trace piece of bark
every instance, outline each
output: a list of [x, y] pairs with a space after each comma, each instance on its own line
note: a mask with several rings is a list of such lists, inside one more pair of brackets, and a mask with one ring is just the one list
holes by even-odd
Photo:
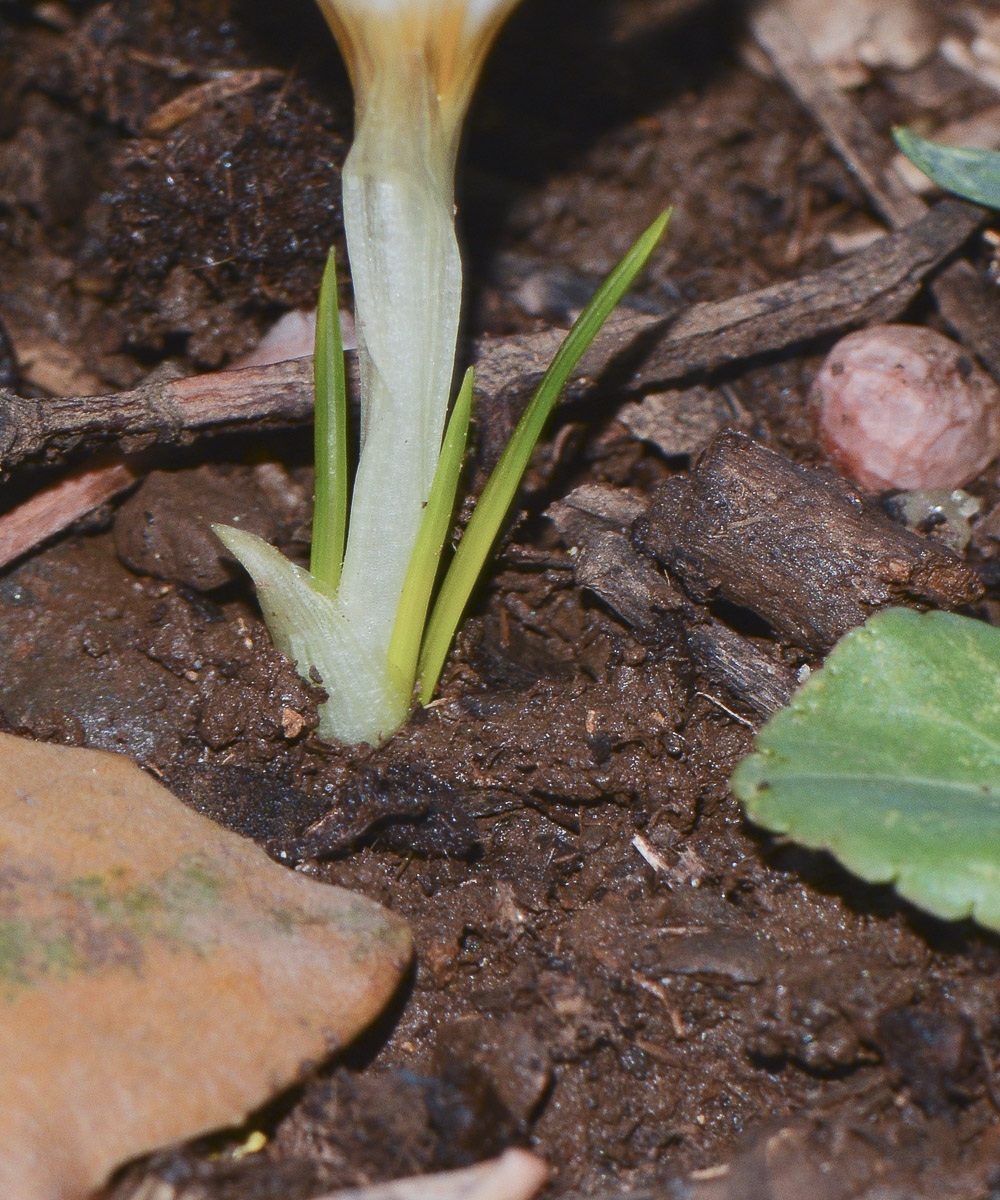
[[555, 525], [564, 544], [571, 551], [575, 581], [596, 595], [644, 640], [658, 639], [664, 631], [664, 614], [685, 608], [686, 600], [651, 563], [649, 559], [635, 550], [626, 531], [646, 511], [647, 501], [627, 491], [609, 485], [590, 484], [582, 486], [549, 507], [546, 514]]
[[687, 648], [702, 680], [701, 686], [723, 691], [727, 698], [765, 719], [787, 705], [797, 684], [795, 672], [790, 668], [774, 660], [753, 642], [720, 622], [712, 622], [707, 625], [693, 627], [688, 634]]
[[578, 557], [575, 573], [576, 582], [596, 594], [624, 621], [644, 637], [654, 634], [662, 624], [664, 614], [685, 607], [684, 597], [654, 568], [648, 559], [637, 553], [626, 536], [620, 533], [606, 531], [597, 533], [587, 540]]
[[142, 475], [136, 465], [120, 454], [113, 453], [100, 461], [73, 470], [0, 518], [0, 570], [138, 482]]
[[544, 514], [553, 522], [566, 546], [579, 548], [586, 534], [593, 531], [626, 531], [638, 517], [644, 514], [648, 506], [648, 501], [633, 492], [606, 484], [583, 484], [549, 507]]
[[965, 261], [957, 261], [948, 267], [935, 279], [932, 290], [938, 312], [956, 338], [977, 357], [995, 380], [1000, 384], [1000, 301], [994, 279]]
[[[689, 607], [683, 595], [633, 547], [625, 531], [648, 510], [646, 500], [611, 485], [585, 484], [549, 507], [546, 514], [558, 528], [562, 540], [573, 553], [575, 583], [597, 595], [643, 642], [658, 641], [674, 632], [674, 623], [667, 617]], [[754, 643], [717, 621], [685, 631], [686, 649], [705, 686], [724, 693], [727, 698], [765, 718], [787, 704], [796, 685], [795, 672], [774, 660]]]
[[700, 452], [721, 429], [745, 426], [746, 416], [727, 397], [724, 390], [697, 385], [690, 388], [651, 393], [638, 402], [624, 405], [616, 417], [635, 437], [654, 446], [666, 457], [688, 457]]
[[823, 653], [843, 634], [888, 605], [912, 603], [947, 609], [969, 604], [983, 592], [977, 576], [954, 554], [894, 524], [845, 484], [795, 464], [738, 433], [724, 432], [715, 439], [689, 478], [672, 479], [656, 492], [651, 510], [634, 524], [634, 545], [660, 562], [699, 605], [728, 600], [759, 615], [784, 639], [813, 653]]
[[[985, 219], [980, 209], [948, 199], [906, 230], [887, 236], [829, 270], [721, 302], [696, 304], [672, 320], [634, 315], [610, 321], [573, 374], [571, 386], [591, 381], [624, 352], [647, 355], [631, 375], [630, 387], [643, 388], [862, 323], [888, 320], [898, 316], [918, 291], [925, 276], [960, 247]], [[30, 399], [0, 389], [0, 471], [8, 471], [25, 460], [57, 459], [79, 449], [117, 440], [125, 446], [186, 442], [195, 436], [244, 429], [263, 430], [306, 423], [312, 418], [312, 360], [307, 358], [261, 367], [183, 378], [155, 378], [130, 391], [98, 396]], [[540, 379], [564, 336], [559, 330], [506, 338], [484, 338], [476, 347], [477, 392], [481, 409], [502, 409], [515, 396], [523, 397]], [[356, 395], [357, 355], [348, 353], [349, 389]]]

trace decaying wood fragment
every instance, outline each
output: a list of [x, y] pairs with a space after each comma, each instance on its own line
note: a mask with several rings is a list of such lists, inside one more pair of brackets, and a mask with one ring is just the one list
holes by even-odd
[[136, 465], [120, 454], [113, 454], [83, 467], [76, 468], [11, 511], [0, 516], [0, 569], [9, 564], [137, 483], [142, 474]]
[[628, 624], [642, 634], [652, 633], [661, 622], [663, 613], [678, 610], [683, 606], [683, 598], [665, 578], [655, 570], [649, 560], [637, 554], [624, 534], [606, 531], [589, 538], [579, 555], [575, 575], [577, 583], [598, 595]]
[[577, 584], [595, 594], [624, 622], [635, 630], [640, 640], [658, 642], [663, 636], [665, 614], [676, 612], [686, 606], [685, 598], [648, 559], [633, 548], [627, 531], [634, 520], [646, 511], [646, 502], [627, 491], [607, 485], [584, 485], [549, 507], [546, 514], [559, 531], [561, 539], [573, 555], [574, 575]]
[[630, 528], [647, 513], [647, 502], [630, 492], [608, 485], [586, 484], [551, 506], [546, 513], [559, 531], [561, 539], [574, 553], [574, 576], [577, 584], [593, 593], [629, 627], [644, 644], [656, 646], [668, 642], [684, 647], [704, 685], [760, 717], [767, 717], [789, 702], [797, 680], [792, 669], [770, 657], [759, 645], [696, 610], [689, 600], [631, 544]]
[[689, 478], [674, 478], [660, 488], [648, 513], [634, 524], [634, 545], [660, 562], [693, 600], [702, 605], [724, 600], [748, 609], [766, 621], [781, 638], [812, 653], [823, 653], [843, 634], [885, 606], [908, 602], [949, 609], [972, 603], [983, 591], [977, 576], [953, 553], [894, 524], [843, 482], [795, 464], [738, 433], [724, 432], [715, 439]]
[[[573, 378], [577, 386], [599, 375], [612, 362], [627, 353], [637, 360], [628, 385], [638, 390], [861, 323], [893, 319], [910, 303], [925, 276], [960, 247], [983, 220], [981, 210], [957, 201], [944, 201], [908, 229], [889, 235], [831, 269], [722, 302], [695, 304], [670, 322], [650, 316], [628, 316], [609, 323], [580, 364]], [[129, 391], [99, 396], [29, 399], [0, 389], [0, 471], [8, 471], [23, 461], [59, 458], [74, 451], [110, 442], [167, 444], [188, 441], [195, 435], [287, 426], [309, 422], [312, 415], [312, 361], [307, 359], [186, 378], [155, 378]], [[526, 395], [538, 381], [564, 336], [557, 330], [532, 335], [482, 339], [474, 353], [480, 402]], [[347, 357], [356, 378], [355, 355]]]
[[563, 541], [568, 547], [581, 546], [586, 535], [593, 530], [606, 531], [624, 531], [647, 510], [647, 501], [637, 493], [607, 484], [592, 483], [582, 485], [560, 500], [555, 502], [546, 510], [546, 514], [559, 531]]
[[639, 402], [623, 405], [616, 417], [635, 437], [655, 446], [667, 458], [695, 455], [700, 452], [722, 428], [745, 427], [750, 421], [726, 388], [712, 388], [699, 384], [692, 387], [650, 393]]
[[798, 682], [794, 671], [772, 658], [752, 640], [742, 636], [721, 622], [712, 621], [704, 625], [695, 626], [688, 635], [688, 650], [706, 688], [722, 690], [729, 700], [765, 718], [787, 705]]

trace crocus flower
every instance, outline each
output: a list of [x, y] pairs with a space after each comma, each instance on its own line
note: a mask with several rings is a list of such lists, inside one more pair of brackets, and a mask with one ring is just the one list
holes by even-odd
[[[346, 59], [356, 95], [355, 138], [343, 169], [343, 212], [354, 289], [361, 386], [361, 448], [351, 501], [346, 549], [335, 595], [322, 597], [331, 612], [305, 621], [281, 598], [290, 587], [289, 565], [245, 534], [223, 530], [222, 538], [252, 574], [276, 645], [298, 661], [302, 673], [318, 672], [330, 697], [321, 710], [321, 735], [338, 740], [379, 742], [406, 718], [414, 680], [396, 679], [387, 657], [403, 585], [437, 465], [452, 387], [462, 291], [461, 261], [454, 228], [454, 169], [461, 128], [476, 79], [493, 37], [518, 0], [318, 0]], [[311, 612], [319, 601], [301, 596]]]
[[405, 722], [419, 681], [422, 700], [429, 700], [465, 603], [514, 496], [546, 417], [579, 357], [648, 258], [666, 224], [667, 214], [656, 220], [598, 290], [554, 359], [482, 495], [428, 617], [428, 608], [457, 486], [472, 399], [471, 377], [466, 378], [444, 432], [453, 379], [462, 285], [461, 264], [454, 228], [454, 169], [462, 122], [490, 41], [518, 0], [319, 0], [348, 63], [356, 98], [355, 139], [343, 169], [343, 210], [355, 297], [357, 346], [361, 376], [361, 447], [347, 519], [344, 387], [331, 366], [341, 360], [334, 283], [329, 271], [321, 291], [317, 329], [317, 481], [311, 574], [253, 535], [233, 528], [216, 531], [251, 574], [274, 643], [307, 678], [321, 682], [329, 697], [320, 707], [319, 734], [334, 741], [379, 743]]
[[[519, 0], [317, 0], [345, 57], [354, 88], [360, 125], [374, 91], [394, 77], [402, 93], [410, 84], [406, 63], [415, 63], [416, 73], [431, 84], [443, 125], [449, 130], [453, 151], [485, 55], [503, 22]], [[412, 102], [412, 94], [402, 98], [407, 108]]]
[[[341, 601], [374, 651], [386, 651], [403, 582], [438, 458], [453, 379], [462, 286], [461, 261], [454, 228], [454, 169], [461, 124], [489, 42], [515, 0], [320, 0], [348, 63], [356, 94], [356, 136], [343, 170], [343, 210], [354, 288], [362, 387], [362, 451], [351, 504], [350, 530], [340, 587]], [[373, 560], [371, 546], [382, 543], [383, 551]]]

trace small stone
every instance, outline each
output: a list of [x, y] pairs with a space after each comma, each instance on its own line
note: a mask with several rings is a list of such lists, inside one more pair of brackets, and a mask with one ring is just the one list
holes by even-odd
[[825, 0], [783, 0], [782, 6], [793, 21], [802, 29], [813, 53], [841, 86], [857, 86], [867, 81], [871, 70], [887, 67], [904, 71], [912, 70], [930, 57], [938, 45], [938, 23], [918, 0], [838, 0], [837, 4]]
[[44, 745], [0, 734], [0, 1196], [18, 1200], [83, 1200], [122, 1162], [170, 1143], [240, 1122], [253, 1109], [353, 1038], [380, 1012], [410, 961], [411, 943], [405, 924], [373, 902], [285, 870], [252, 845], [187, 808], [126, 759], [108, 753]]
[[289, 739], [294, 739], [301, 734], [305, 726], [305, 721], [303, 715], [288, 705], [282, 709], [281, 720], [284, 736]]
[[937, 332], [917, 326], [886, 325], [852, 333], [836, 343], [812, 385], [819, 437], [823, 449], [843, 473], [869, 491], [959, 488], [974, 479], [1000, 452], [1000, 389], [959, 345]]
[[964, 553], [972, 537], [971, 520], [980, 513], [981, 500], [960, 489], [926, 489], [894, 493], [884, 504], [890, 515], [908, 527], [950, 548], [958, 554]]

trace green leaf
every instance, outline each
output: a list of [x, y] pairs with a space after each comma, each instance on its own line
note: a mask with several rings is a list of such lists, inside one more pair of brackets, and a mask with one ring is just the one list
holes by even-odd
[[322, 278], [317, 311], [314, 362], [315, 404], [315, 469], [314, 508], [310, 571], [323, 589], [331, 593], [335, 591], [340, 579], [346, 537], [348, 500], [347, 429], [347, 398], [344, 359], [338, 304], [335, 251], [331, 248]]
[[445, 432], [438, 464], [401, 595], [388, 652], [388, 660], [401, 676], [415, 682], [418, 656], [429, 604], [449, 529], [468, 436], [474, 390], [474, 372], [470, 367], [466, 373]]
[[847, 634], [784, 710], [776, 714], [759, 733], [756, 751], [738, 766], [731, 783], [752, 821], [809, 846], [831, 852], [848, 868], [869, 882], [893, 883], [903, 897], [943, 919], [973, 918], [992, 929], [1000, 929], [1000, 629], [954, 614], [891, 609]]
[[564, 340], [516, 427], [482, 493], [447, 572], [430, 618], [421, 652], [418, 673], [421, 684], [421, 704], [430, 701], [461, 616], [516, 494], [536, 443], [569, 375], [649, 258], [665, 230], [670, 217], [669, 210], [659, 216], [630, 249], [599, 288]]
[[925, 139], [904, 128], [896, 128], [893, 133], [897, 146], [914, 164], [942, 188], [956, 195], [994, 209], [1000, 209], [1000, 154], [996, 151], [953, 147]]

